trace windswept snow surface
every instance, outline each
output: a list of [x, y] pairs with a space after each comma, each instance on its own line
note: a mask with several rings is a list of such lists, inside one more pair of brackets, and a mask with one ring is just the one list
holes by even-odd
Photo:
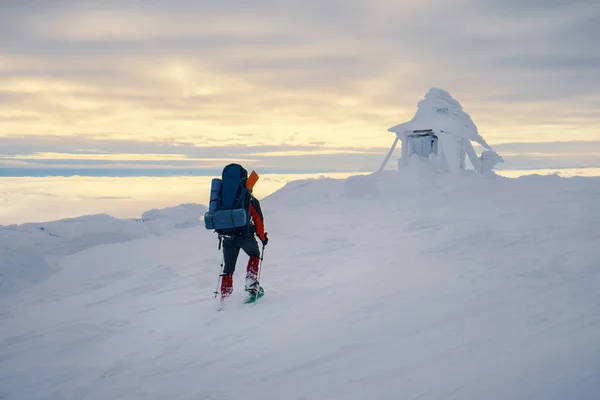
[[236, 293], [222, 313], [213, 297], [221, 260], [215, 235], [201, 225], [157, 235], [124, 235], [133, 241], [99, 244], [70, 254], [56, 252], [36, 236], [30, 236], [30, 251], [22, 266], [34, 276], [39, 265], [28, 261], [58, 254], [51, 273], [41, 272], [37, 284], [30, 281], [20, 290], [0, 298], [0, 399], [293, 399], [524, 399], [600, 399], [600, 188], [599, 178], [562, 178], [555, 176], [536, 176], [513, 179], [472, 174], [438, 175], [423, 171], [408, 170], [339, 180], [325, 179], [292, 182], [262, 202], [270, 242], [265, 253], [261, 280], [267, 294], [254, 305], [241, 304], [246, 255], [240, 255], [235, 278]]
[[38, 282], [52, 274], [55, 270], [54, 265], [61, 256], [72, 254], [85, 249], [104, 244], [122, 242], [152, 235], [161, 235], [176, 229], [200, 225], [200, 217], [207, 209], [205, 205], [183, 204], [176, 207], [150, 210], [143, 214], [141, 219], [134, 220], [113, 218], [107, 215], [92, 215], [44, 223], [31, 223], [19, 225], [0, 226], [0, 297], [17, 292], [29, 284]]

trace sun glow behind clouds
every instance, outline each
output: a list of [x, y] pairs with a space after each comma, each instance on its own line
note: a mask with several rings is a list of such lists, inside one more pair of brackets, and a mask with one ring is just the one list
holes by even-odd
[[89, 135], [126, 140], [162, 142], [172, 140], [203, 146], [272, 145], [277, 146], [308, 145], [317, 142], [330, 147], [387, 147], [393, 138], [386, 128], [412, 119], [417, 103], [431, 86], [445, 88], [461, 102], [490, 144], [518, 141], [598, 140], [600, 63], [588, 55], [597, 53], [598, 26], [592, 22], [600, 13], [599, 5], [558, 1], [537, 8], [527, 3], [511, 1], [498, 3], [468, 1], [457, 4], [434, 0], [408, 4], [380, 0], [345, 3], [323, 0], [317, 8], [303, 2], [238, 2], [233, 6], [219, 2], [141, 2], [132, 6], [113, 1], [46, 3], [14, 3], [0, 12], [0, 34], [11, 39], [0, 44], [0, 136], [62, 135], [73, 138]]

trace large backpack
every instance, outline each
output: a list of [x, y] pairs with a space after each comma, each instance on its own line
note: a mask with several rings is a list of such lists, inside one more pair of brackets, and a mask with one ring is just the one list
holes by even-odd
[[246, 185], [248, 178], [247, 170], [238, 164], [229, 164], [223, 170], [221, 179], [216, 178], [212, 180], [209, 209], [205, 214], [204, 219], [206, 229], [213, 230], [221, 235], [232, 236], [241, 235], [246, 233], [250, 225], [250, 213], [249, 211], [251, 194]]

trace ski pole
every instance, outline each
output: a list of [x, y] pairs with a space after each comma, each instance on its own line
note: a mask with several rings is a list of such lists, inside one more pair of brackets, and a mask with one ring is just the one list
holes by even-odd
[[262, 248], [262, 249], [259, 268], [257, 280], [260, 282], [260, 275], [262, 270], [262, 266], [264, 255], [265, 250], [265, 246], [263, 243]]
[[216, 291], [214, 292], [215, 296], [215, 298], [218, 296], [219, 292], [219, 287], [221, 279], [221, 278], [223, 275], [224, 261], [222, 260], [220, 267], [220, 272], [218, 276]]
[[[215, 298], [218, 296], [219, 292], [219, 287], [221, 279], [222, 275], [223, 277], [224, 261], [224, 254], [223, 254], [221, 263], [220, 268], [220, 272], [218, 276], [217, 285], [216, 289], [214, 293], [215, 294]], [[219, 244], [218, 249], [221, 250], [222, 241], [222, 237], [220, 235], [219, 238]]]

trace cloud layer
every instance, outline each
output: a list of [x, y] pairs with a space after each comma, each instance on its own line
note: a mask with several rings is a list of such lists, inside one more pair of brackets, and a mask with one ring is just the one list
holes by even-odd
[[[314, 165], [315, 159], [331, 162], [370, 165], [376, 160], [369, 149], [384, 149], [393, 140], [387, 128], [412, 118], [417, 103], [431, 86], [446, 89], [461, 102], [489, 143], [573, 141], [595, 141], [600, 139], [600, 40], [600, 3], [594, 0], [533, 0], [385, 1], [234, 1], [215, 2], [201, 1], [3, 2], [0, 18], [0, 52], [0, 136], [14, 141], [3, 150], [5, 163], [35, 161], [12, 158], [22, 145], [32, 154], [41, 138], [50, 138], [36, 152], [70, 153], [88, 150], [130, 154], [145, 149], [151, 154], [161, 153], [156, 147], [172, 146], [189, 158], [251, 157], [251, 161], [285, 168], [293, 160]], [[253, 146], [257, 152], [346, 149], [347, 153], [259, 157], [238, 150]], [[180, 160], [200, 164], [207, 160]], [[365, 149], [359, 154], [347, 150]]]
[[[49, 175], [134, 176], [195, 175], [219, 175], [223, 166], [231, 162], [239, 162], [248, 168], [267, 173], [370, 172], [377, 170], [389, 149], [385, 147], [367, 147], [361, 148], [324, 146], [320, 144], [299, 145], [225, 146], [198, 146], [192, 143], [139, 141], [85, 137], [67, 140], [63, 137], [41, 137], [0, 138], [0, 176], [45, 176]], [[498, 144], [493, 148], [503, 156], [505, 163], [498, 166], [503, 169], [582, 168], [600, 166], [600, 141], [571, 141], [567, 142], [519, 142]], [[392, 159], [386, 168], [395, 168], [395, 163]], [[400, 156], [400, 150], [395, 149], [394, 160]]]

